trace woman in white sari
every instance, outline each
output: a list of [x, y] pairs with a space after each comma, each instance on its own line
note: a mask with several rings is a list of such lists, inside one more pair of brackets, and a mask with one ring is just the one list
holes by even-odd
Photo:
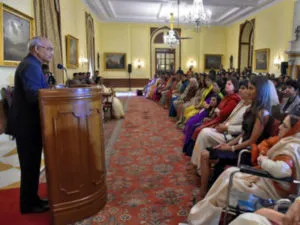
[[[261, 167], [275, 177], [281, 178], [291, 176], [295, 179], [300, 180], [300, 124], [299, 117], [293, 116], [287, 116], [279, 128], [279, 141], [277, 142], [267, 151], [266, 156], [259, 156], [258, 161]], [[229, 177], [232, 172], [238, 169], [235, 167], [231, 167], [222, 173], [220, 177], [216, 181], [207, 194], [204, 199], [199, 202], [192, 208], [188, 217], [189, 224], [194, 225], [218, 225], [222, 209], [226, 204], [226, 198], [228, 190]], [[239, 191], [254, 194], [261, 198], [266, 198], [279, 199], [285, 197], [289, 194], [294, 193], [300, 190], [297, 190], [295, 185], [282, 182], [275, 182], [269, 179], [241, 173], [237, 173], [234, 178], [233, 188]]]
[[116, 119], [124, 118], [125, 117], [125, 113], [123, 107], [123, 106], [120, 100], [116, 97], [115, 96], [114, 92], [112, 88], [107, 88], [103, 83], [103, 79], [102, 77], [98, 77], [97, 76], [96, 81], [97, 88], [101, 90], [101, 92], [108, 94], [112, 94], [112, 97], [110, 97], [110, 101], [112, 101], [112, 106], [113, 114]]

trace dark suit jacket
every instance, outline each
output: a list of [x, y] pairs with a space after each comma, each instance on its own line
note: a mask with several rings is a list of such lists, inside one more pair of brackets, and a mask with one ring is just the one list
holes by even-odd
[[38, 90], [44, 88], [48, 88], [48, 85], [46, 81], [41, 67], [41, 62], [37, 58], [30, 54], [28, 54], [21, 62], [18, 66], [15, 73], [14, 88], [13, 98], [8, 120], [8, 130], [10, 134], [15, 136], [22, 135], [31, 135], [40, 134], [40, 120], [38, 100]]

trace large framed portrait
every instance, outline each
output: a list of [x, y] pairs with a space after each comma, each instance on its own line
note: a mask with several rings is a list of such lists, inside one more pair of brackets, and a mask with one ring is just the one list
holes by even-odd
[[104, 53], [104, 70], [126, 70], [126, 53]]
[[216, 54], [205, 54], [205, 70], [208, 70], [212, 68], [216, 69], [220, 68], [220, 67], [222, 64], [222, 55]]
[[67, 68], [78, 68], [79, 64], [78, 46], [79, 41], [78, 40], [78, 39], [70, 35], [66, 35], [66, 60]]
[[28, 43], [30, 39], [34, 36], [34, 22], [33, 18], [21, 12], [2, 3], [0, 3], [0, 23], [1, 27], [0, 38], [0, 66], [17, 66], [22, 59], [28, 54]]
[[255, 50], [254, 65], [254, 70], [258, 72], [268, 72], [269, 70], [269, 65], [270, 53], [270, 49], [268, 48], [264, 49], [261, 49]]

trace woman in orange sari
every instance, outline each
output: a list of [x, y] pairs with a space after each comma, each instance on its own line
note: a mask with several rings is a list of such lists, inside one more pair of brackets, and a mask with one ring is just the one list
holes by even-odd
[[[296, 180], [300, 180], [300, 116], [288, 115], [279, 128], [279, 139], [271, 141], [273, 146], [264, 153], [258, 157], [258, 162], [261, 168], [268, 172], [273, 176], [277, 178], [291, 177]], [[203, 200], [197, 203], [191, 210], [188, 219], [190, 224], [199, 225], [214, 224], [218, 224], [222, 209], [226, 204], [226, 195], [228, 191], [229, 180], [230, 174], [239, 169], [235, 167], [231, 167], [223, 172], [213, 185]], [[275, 181], [267, 178], [241, 173], [236, 173], [232, 188], [236, 189], [238, 191], [253, 194], [261, 198], [266, 199], [270, 198], [276, 200], [286, 197], [291, 194], [295, 194], [299, 195], [300, 189], [294, 184], [285, 182]], [[296, 115], [300, 115], [299, 111]], [[265, 152], [265, 149], [261, 151]]]

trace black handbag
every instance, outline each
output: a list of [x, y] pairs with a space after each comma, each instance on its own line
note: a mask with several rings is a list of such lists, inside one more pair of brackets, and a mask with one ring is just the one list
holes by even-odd
[[233, 160], [237, 158], [237, 156], [236, 152], [220, 150], [221, 149], [215, 149], [211, 147], [208, 147], [207, 150], [209, 151], [210, 155], [210, 159], [214, 160], [217, 159], [226, 159]]

